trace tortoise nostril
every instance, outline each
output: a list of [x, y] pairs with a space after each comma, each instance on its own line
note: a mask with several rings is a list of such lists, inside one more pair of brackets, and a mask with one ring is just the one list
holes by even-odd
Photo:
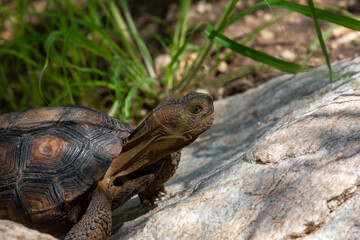
[[124, 179], [116, 178], [113, 183], [114, 186], [120, 187], [124, 185]]
[[209, 94], [206, 98], [206, 99], [211, 106], [213, 103], [213, 99]]

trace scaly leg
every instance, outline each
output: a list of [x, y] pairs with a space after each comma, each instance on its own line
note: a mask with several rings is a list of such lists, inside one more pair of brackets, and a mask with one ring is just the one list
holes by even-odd
[[145, 188], [148, 187], [155, 177], [154, 173], [141, 176], [134, 179], [128, 180], [119, 186], [113, 185], [110, 187], [112, 191], [105, 194], [106, 186], [99, 183], [93, 193], [92, 192], [90, 203], [85, 213], [77, 224], [73, 226], [73, 227], [66, 236], [64, 240], [103, 240], [110, 236], [112, 224], [112, 203], [116, 195], [119, 199], [118, 205], [124, 203], [134, 195], [141, 191]]
[[154, 205], [156, 199], [162, 200], [161, 199], [161, 197], [165, 195], [166, 191], [164, 187], [164, 183], [168, 181], [174, 174], [176, 170], [178, 167], [180, 160], [181, 154], [180, 150], [176, 152], [166, 156], [162, 159], [160, 160], [163, 164], [161, 170], [157, 175], [154, 180], [147, 189], [143, 191], [138, 194], [140, 199], [141, 204], [146, 205], [145, 201], [148, 201], [150, 205]]
[[97, 187], [92, 194], [90, 203], [85, 214], [80, 220], [69, 232], [66, 236], [64, 240], [101, 240], [105, 239], [110, 236], [112, 223], [111, 202], [105, 194], [101, 188]]

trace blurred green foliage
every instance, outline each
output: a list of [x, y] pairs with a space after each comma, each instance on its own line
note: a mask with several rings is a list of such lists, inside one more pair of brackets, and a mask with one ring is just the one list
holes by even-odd
[[[201, 22], [190, 28], [188, 21], [188, 15], [191, 4], [190, 0], [179, 0], [178, 20], [173, 30], [164, 20], [154, 17], [153, 20], [158, 22], [168, 29], [168, 36], [162, 36], [158, 33], [153, 33], [153, 37], [157, 40], [171, 60], [162, 72], [155, 72], [153, 59], [145, 43], [140, 37], [126, 0], [87, 0], [87, 7], [79, 7], [69, 0], [47, 0], [43, 10], [37, 11], [30, 0], [17, 0], [10, 4], [3, 4], [0, 8], [0, 32], [10, 25], [13, 40], [0, 40], [0, 97], [1, 113], [43, 106], [77, 104], [94, 108], [126, 121], [134, 118], [136, 123], [141, 117], [138, 110], [154, 108], [162, 99], [172, 95], [179, 95], [183, 92], [206, 86], [210, 91], [244, 75], [252, 73], [258, 69], [253, 67], [242, 71], [230, 72], [211, 83], [207, 82], [208, 77], [222, 61], [226, 61], [232, 54], [237, 53], [254, 59], [260, 63], [274, 67], [285, 72], [296, 73], [302, 70], [301, 66], [278, 59], [244, 45], [262, 30], [281, 19], [295, 12], [311, 17], [316, 21], [320, 19], [360, 31], [360, 22], [352, 18], [329, 11], [285, 1], [275, 0], [262, 1], [238, 14], [233, 14], [237, 1], [232, 1], [215, 24]], [[242, 43], [238, 43], [221, 34], [230, 25], [256, 10], [265, 7], [289, 9], [289, 13], [283, 15], [257, 29]], [[191, 41], [195, 33], [203, 31], [206, 41], [200, 46], [192, 44]], [[191, 53], [196, 53], [196, 57], [191, 65], [186, 65], [184, 69], [180, 69], [180, 63]], [[221, 45], [231, 50], [227, 55], [221, 57], [215, 47], [215, 56], [210, 56], [215, 46]], [[326, 53], [325, 41], [320, 41], [316, 46], [320, 44]], [[211, 57], [215, 61], [206, 61]], [[318, 28], [318, 34], [322, 34]]]

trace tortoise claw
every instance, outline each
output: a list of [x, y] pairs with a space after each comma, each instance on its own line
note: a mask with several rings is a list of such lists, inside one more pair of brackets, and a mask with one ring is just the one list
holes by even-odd
[[167, 192], [164, 187], [163, 187], [158, 190], [153, 191], [151, 192], [147, 192], [145, 191], [141, 193], [139, 193], [140, 203], [141, 205], [146, 206], [151, 206], [155, 205], [156, 200], [157, 200], [161, 201], [163, 196], [164, 197], [167, 193]]

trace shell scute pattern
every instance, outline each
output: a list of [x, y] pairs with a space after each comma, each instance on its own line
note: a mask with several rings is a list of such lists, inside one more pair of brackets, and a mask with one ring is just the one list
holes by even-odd
[[[19, 151], [20, 149], [18, 144], [19, 140], [19, 137], [3, 136], [1, 141], [0, 139], [0, 174], [2, 181], [0, 182], [0, 186], [7, 184], [11, 182], [15, 182], [14, 178], [15, 174], [16, 176], [20, 170], [20, 165], [21, 167], [20, 161], [18, 156], [20, 155]], [[0, 136], [2, 136], [1, 130], [0, 132]]]
[[75, 201], [91, 187], [93, 183], [101, 178], [111, 163], [112, 159], [120, 153], [123, 140], [129, 135], [133, 128], [128, 124], [91, 109], [74, 106], [65, 106], [63, 107], [48, 107], [8, 114], [0, 115], [0, 218], [12, 218], [36, 227], [65, 218], [70, 210], [65, 206], [70, 206], [70, 202]]
[[60, 215], [62, 211], [60, 205], [63, 201], [57, 190], [54, 186], [53, 179], [49, 178], [45, 179], [34, 179], [32, 175], [31, 178], [27, 176], [22, 178], [18, 184], [20, 196], [29, 214], [26, 218], [27, 221], [36, 222], [38, 225], [45, 224]]
[[3, 218], [9, 219], [13, 219], [13, 220], [21, 223], [25, 223], [25, 219], [22, 214], [27, 213], [27, 212], [24, 205], [22, 203], [16, 187], [15, 183], [11, 184], [9, 184], [9, 186], [5, 188], [2, 186], [0, 189], [1, 194], [0, 203], [1, 208], [0, 209], [0, 216]]
[[67, 132], [58, 131], [54, 129], [51, 133], [47, 133], [47, 131], [41, 132], [34, 132], [22, 140], [20, 153], [21, 153], [20, 159], [23, 159], [23, 168], [25, 172], [30, 171], [38, 172], [38, 173], [42, 172], [46, 174], [60, 172], [65, 168], [67, 168], [72, 162], [76, 160], [80, 150], [84, 147], [82, 143], [78, 141], [76, 137], [72, 136], [69, 136]]
[[61, 197], [65, 201], [65, 205], [71, 205], [70, 203], [75, 200], [79, 195], [83, 193], [87, 190], [92, 186], [92, 182], [84, 177], [84, 176], [79, 177], [79, 175], [83, 175], [79, 172], [75, 172], [78, 174], [70, 173], [65, 177], [61, 177], [56, 180], [56, 187], [58, 190]]
[[19, 112], [4, 114], [0, 117], [0, 126], [5, 129], [10, 129], [15, 130], [19, 128], [23, 130], [26, 129], [30, 130], [34, 128], [38, 128], [42, 126], [47, 126], [51, 125], [55, 123], [60, 119], [62, 115], [67, 110], [63, 109], [60, 110], [55, 107], [50, 107], [46, 108], [41, 108], [30, 110]]

